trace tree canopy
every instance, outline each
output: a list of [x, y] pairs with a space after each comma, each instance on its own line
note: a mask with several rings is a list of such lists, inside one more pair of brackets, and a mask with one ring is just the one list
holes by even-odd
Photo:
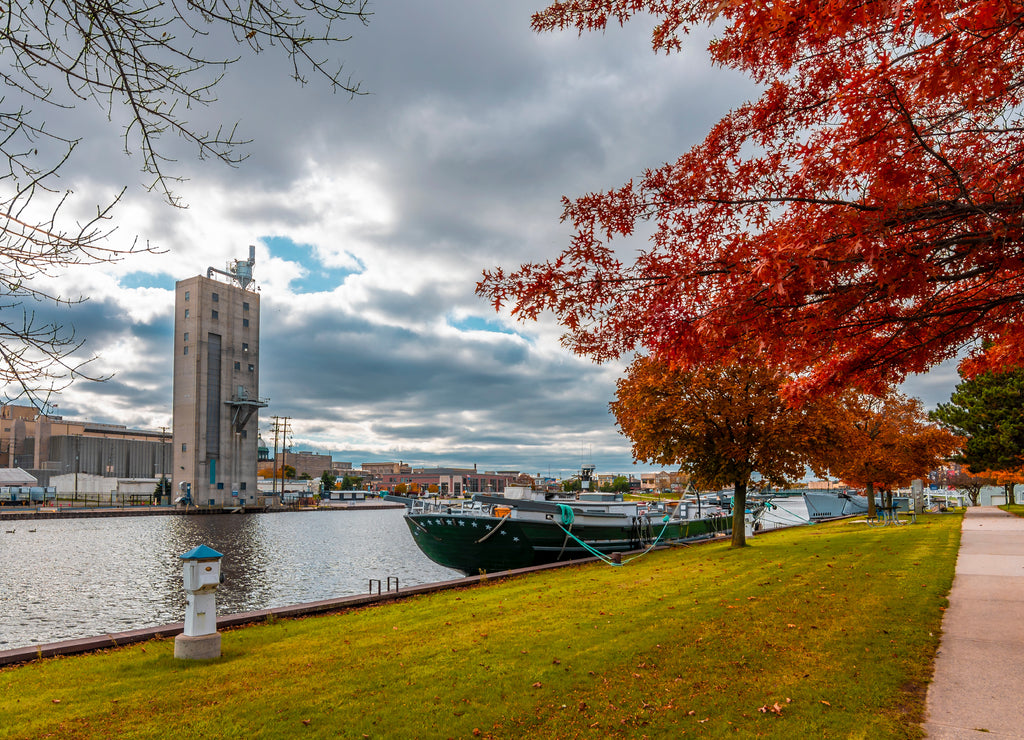
[[34, 301], [71, 304], [80, 299], [56, 295], [38, 286], [38, 279], [53, 276], [74, 265], [107, 262], [150, 248], [148, 244], [115, 245], [111, 239], [113, 210], [121, 195], [95, 206], [93, 218], [82, 221], [65, 215], [72, 193], [60, 180], [60, 172], [81, 142], [73, 110], [81, 104], [99, 104], [113, 124], [122, 126], [125, 153], [136, 155], [149, 186], [177, 205], [171, 185], [181, 178], [174, 172], [175, 142], [185, 142], [199, 159], [215, 159], [233, 166], [246, 157], [240, 148], [247, 143], [230, 122], [208, 131], [184, 117], [216, 102], [215, 92], [229, 66], [239, 61], [241, 49], [258, 53], [273, 48], [285, 54], [296, 81], [318, 76], [332, 89], [356, 94], [360, 86], [342, 77], [340, 66], [330, 62], [329, 49], [348, 38], [340, 33], [347, 21], [368, 22], [365, 0], [290, 3], [273, 0], [246, 3], [238, 0], [199, 0], [186, 3], [116, 0], [104, 3], [61, 0], [40, 3], [18, 0], [4, 5], [0, 45], [3, 61], [3, 97], [0, 103], [0, 153], [6, 168], [0, 171], [0, 390], [9, 396], [43, 396], [77, 377], [89, 377], [81, 362], [73, 359], [82, 342], [70, 329], [37, 316], [30, 308]]
[[877, 397], [847, 392], [831, 407], [829, 424], [833, 440], [826, 448], [818, 451], [822, 458], [822, 464], [846, 484], [866, 488], [870, 517], [875, 515], [874, 490], [890, 491], [896, 487], [908, 485], [913, 478], [924, 478], [961, 447], [963, 439], [931, 422], [919, 400], [894, 392], [882, 397]]
[[734, 487], [733, 546], [745, 545], [744, 518], [747, 488], [755, 474], [764, 482], [784, 486], [789, 479], [803, 477], [806, 464], [814, 458], [813, 451], [821, 447], [826, 432], [814, 403], [796, 407], [786, 403], [780, 396], [784, 376], [760, 363], [751, 361], [685, 371], [654, 357], [640, 357], [634, 361], [625, 377], [618, 381], [616, 400], [609, 404], [623, 433], [630, 439], [636, 460], [678, 466], [690, 475], [693, 483], [702, 488]]
[[[552, 311], [567, 331], [562, 339], [573, 351], [604, 361], [639, 348], [677, 363], [711, 366], [753, 343], [772, 361], [799, 374], [791, 390], [815, 393], [852, 385], [874, 393], [977, 342], [970, 372], [1015, 365], [1024, 354], [1024, 220], [1024, 128], [1021, 124], [1024, 83], [1024, 4], [1000, 0], [825, 3], [735, 0], [561, 0], [533, 17], [536, 31], [576, 28], [580, 33], [650, 15], [658, 21], [651, 40], [655, 52], [678, 52], [689, 29], [706, 26], [716, 34], [708, 49], [712, 63], [747, 73], [764, 91], [720, 120], [701, 143], [666, 164], [655, 164], [621, 187], [564, 200], [564, 217], [576, 231], [567, 248], [551, 260], [485, 272], [477, 292], [527, 320]], [[643, 222], [653, 222], [653, 238], [633, 259], [615, 250], [615, 240], [633, 236]]]
[[931, 416], [948, 428], [967, 439], [957, 461], [966, 464], [971, 473], [996, 478], [1007, 487], [1008, 501], [1013, 502], [1013, 485], [1024, 467], [1024, 369], [1007, 372], [988, 372], [964, 379], [957, 385], [948, 403], [939, 404]]

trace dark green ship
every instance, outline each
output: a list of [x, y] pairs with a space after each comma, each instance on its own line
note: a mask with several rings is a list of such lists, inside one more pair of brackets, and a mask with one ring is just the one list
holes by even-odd
[[579, 499], [549, 498], [542, 493], [525, 489], [507, 489], [505, 495], [476, 494], [471, 501], [455, 504], [430, 502], [426, 500], [404, 499], [408, 509], [405, 519], [416, 543], [428, 558], [441, 565], [472, 575], [490, 573], [560, 561], [596, 556], [610, 558], [616, 553], [636, 551], [657, 545], [688, 542], [731, 533], [732, 520], [728, 510], [686, 503], [638, 502], [598, 494], [582, 495]]

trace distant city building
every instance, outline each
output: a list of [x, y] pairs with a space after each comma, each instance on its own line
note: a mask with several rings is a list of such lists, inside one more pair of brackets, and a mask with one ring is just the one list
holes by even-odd
[[[258, 409], [267, 405], [259, 396], [259, 294], [252, 289], [252, 269], [256, 251], [251, 247], [248, 261], [235, 260], [227, 271], [209, 268], [206, 276], [197, 276], [176, 283], [173, 394], [173, 486], [183, 484], [195, 504], [215, 506], [257, 504]], [[214, 279], [214, 273], [227, 279]]]
[[405, 473], [411, 473], [411, 467], [401, 462], [365, 462], [361, 464], [361, 469], [375, 477]]
[[374, 489], [394, 492], [399, 485], [405, 485], [407, 491], [425, 493], [435, 492], [441, 495], [469, 495], [474, 493], [503, 492], [506, 486], [514, 485], [519, 475], [519, 471], [485, 472], [481, 473], [475, 468], [420, 468], [398, 473], [385, 474], [373, 483]]
[[258, 472], [269, 475], [276, 469], [283, 470], [285, 465], [295, 468], [295, 477], [300, 478], [305, 475], [315, 478], [320, 478], [324, 472], [332, 472], [333, 462], [330, 455], [320, 454], [304, 451], [283, 451], [278, 454], [277, 460], [259, 461], [258, 466]]

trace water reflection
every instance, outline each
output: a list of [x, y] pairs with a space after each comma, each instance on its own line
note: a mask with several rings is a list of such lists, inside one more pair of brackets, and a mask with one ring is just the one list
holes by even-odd
[[185, 606], [179, 555], [202, 543], [223, 553], [222, 570], [226, 579], [218, 594], [218, 612], [222, 614], [261, 609], [367, 592], [369, 579], [397, 576], [402, 586], [449, 580], [461, 574], [430, 562], [413, 543], [399, 510], [276, 513], [268, 514], [6, 521], [0, 535], [0, 649], [159, 625], [182, 620]]

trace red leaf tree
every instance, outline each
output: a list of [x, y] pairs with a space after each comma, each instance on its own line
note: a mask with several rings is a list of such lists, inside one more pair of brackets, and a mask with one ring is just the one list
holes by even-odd
[[[567, 347], [601, 361], [641, 348], [679, 364], [715, 363], [749, 342], [781, 366], [802, 372], [795, 389], [818, 392], [851, 385], [873, 392], [929, 367], [981, 338], [989, 349], [972, 358], [973, 369], [1006, 367], [1024, 354], [1024, 166], [1024, 128], [1021, 115], [1024, 84], [1024, 4], [1002, 0], [834, 3], [733, 0], [565, 0], [534, 16], [533, 25], [539, 31], [576, 27], [581, 33], [644, 14], [658, 19], [652, 43], [655, 51], [678, 51], [689, 28], [712, 25], [717, 35], [708, 48], [712, 63], [744, 71], [764, 87], [761, 96], [731, 112], [713, 127], [701, 144], [619, 188], [565, 201], [564, 217], [576, 230], [569, 247], [550, 261], [485, 272], [477, 292], [525, 319], [550, 310], [563, 323]], [[632, 260], [614, 252], [611, 244], [649, 220], [655, 226], [651, 242]]]
[[833, 414], [820, 412], [816, 402], [795, 407], [780, 397], [784, 376], [761, 363], [753, 361], [683, 371], [653, 357], [638, 357], [624, 377], [618, 381], [616, 399], [610, 406], [623, 433], [631, 440], [633, 455], [638, 460], [679, 466], [698, 487], [705, 488], [734, 487], [732, 547], [745, 546], [744, 518], [747, 490], [753, 476], [757, 473], [762, 481], [781, 486], [790, 480], [804, 476], [806, 462], [817, 457], [816, 452], [826, 446], [829, 432], [826, 422]]
[[827, 407], [833, 442], [828, 447], [819, 449], [819, 465], [830, 468], [831, 473], [847, 484], [865, 488], [868, 501], [868, 517], [875, 516], [875, 488], [884, 492], [887, 499], [885, 505], [891, 504], [891, 489], [909, 484], [913, 478], [923, 478], [961, 447], [963, 439], [931, 422], [920, 401], [898, 393], [877, 397], [847, 392], [834, 405]]

